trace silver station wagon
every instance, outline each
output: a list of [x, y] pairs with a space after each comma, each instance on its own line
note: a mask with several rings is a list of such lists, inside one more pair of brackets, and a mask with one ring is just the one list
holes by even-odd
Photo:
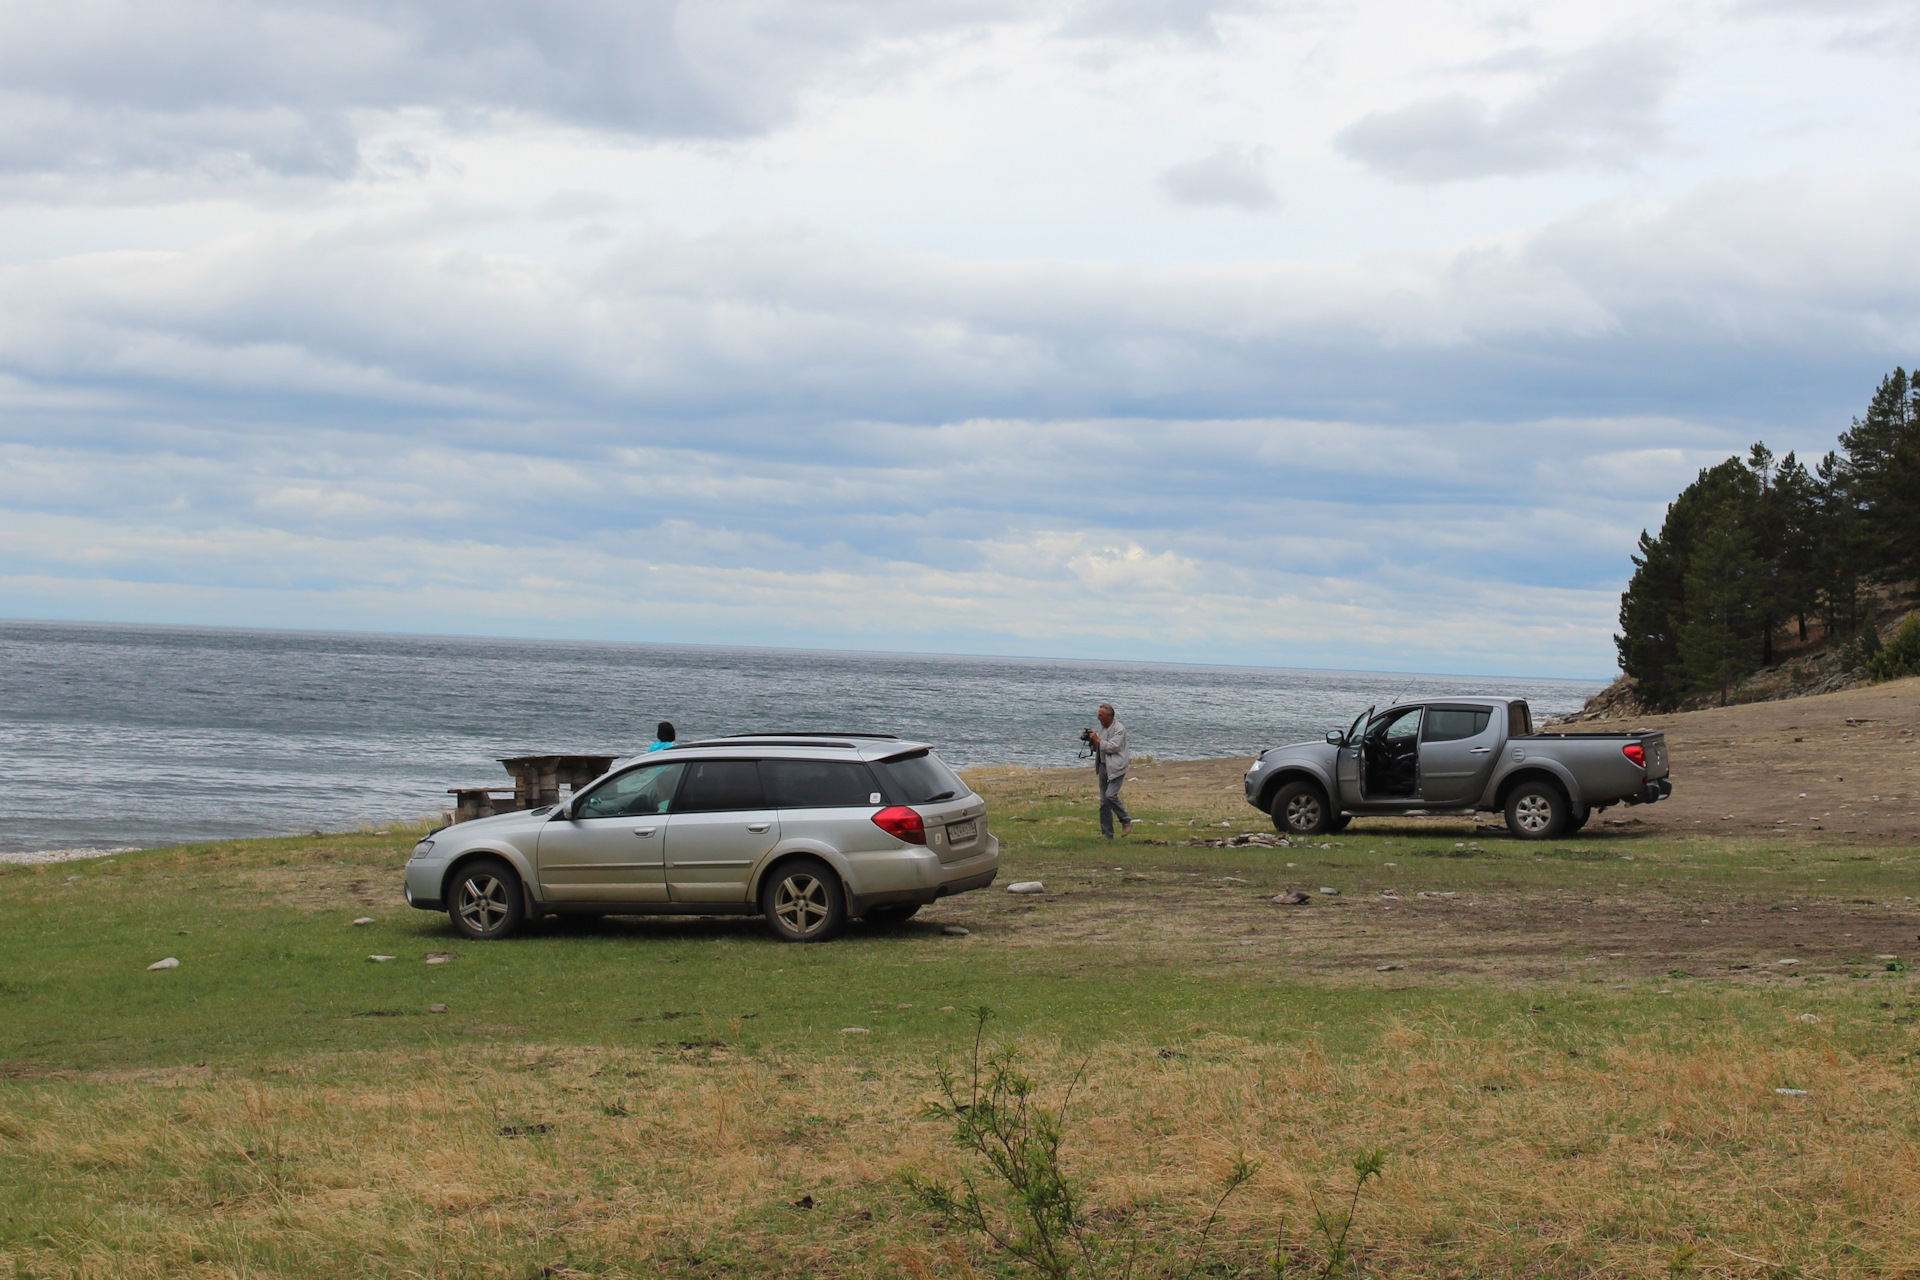
[[925, 745], [872, 734], [748, 735], [687, 743], [623, 762], [561, 804], [480, 819], [437, 830], [417, 845], [405, 871], [405, 896], [413, 908], [447, 912], [458, 931], [475, 940], [503, 938], [542, 915], [759, 914], [783, 940], [822, 942], [853, 918], [897, 924], [940, 897], [989, 886], [997, 875], [1000, 846], [988, 829], [985, 803]]

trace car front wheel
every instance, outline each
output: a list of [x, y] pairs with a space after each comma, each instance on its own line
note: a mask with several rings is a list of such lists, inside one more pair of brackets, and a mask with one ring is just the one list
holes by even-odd
[[518, 930], [525, 918], [524, 894], [518, 875], [508, 863], [499, 858], [481, 858], [462, 866], [453, 879], [448, 900], [450, 920], [459, 932], [473, 940], [494, 940], [508, 937]]
[[776, 935], [786, 941], [803, 942], [823, 942], [839, 932], [846, 918], [845, 894], [837, 875], [822, 861], [812, 858], [802, 858], [779, 865], [761, 889], [760, 906], [769, 926]]
[[1569, 814], [1569, 803], [1559, 789], [1546, 782], [1525, 782], [1515, 788], [1508, 798], [1506, 809], [1506, 822], [1512, 835], [1522, 840], [1542, 840], [1555, 838], [1561, 835]]
[[1270, 812], [1276, 827], [1283, 835], [1302, 836], [1322, 834], [1330, 830], [1332, 823], [1331, 810], [1324, 793], [1318, 785], [1304, 780], [1296, 780], [1281, 787], [1274, 798]]

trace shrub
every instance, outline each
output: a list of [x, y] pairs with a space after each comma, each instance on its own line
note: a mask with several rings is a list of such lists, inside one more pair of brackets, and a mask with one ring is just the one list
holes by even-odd
[[1920, 611], [1908, 615], [1890, 642], [1869, 658], [1867, 663], [1869, 674], [1876, 682], [1920, 674]]

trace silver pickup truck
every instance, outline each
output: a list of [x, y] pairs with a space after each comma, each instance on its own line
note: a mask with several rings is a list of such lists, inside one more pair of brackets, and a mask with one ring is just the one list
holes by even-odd
[[1593, 811], [1617, 804], [1653, 803], [1671, 795], [1666, 746], [1662, 733], [1535, 734], [1526, 701], [1500, 698], [1449, 698], [1394, 706], [1377, 714], [1371, 706], [1345, 731], [1331, 730], [1324, 741], [1278, 747], [1263, 752], [1244, 777], [1248, 802], [1269, 815], [1283, 835], [1313, 835], [1342, 829], [1353, 816], [1504, 811], [1509, 830], [1520, 839], [1552, 839], [1581, 829]]

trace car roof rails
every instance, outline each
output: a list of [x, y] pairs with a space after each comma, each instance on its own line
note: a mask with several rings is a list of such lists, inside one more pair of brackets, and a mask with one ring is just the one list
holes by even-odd
[[779, 737], [784, 738], [813, 739], [830, 738], [834, 739], [847, 738], [898, 741], [900, 735], [893, 734], [861, 732], [791, 731], [766, 731], [726, 735], [731, 739]]

